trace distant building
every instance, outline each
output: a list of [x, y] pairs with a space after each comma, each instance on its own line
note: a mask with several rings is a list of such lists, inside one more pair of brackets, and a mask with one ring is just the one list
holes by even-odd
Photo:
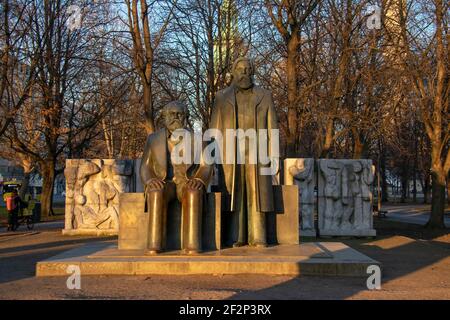
[[[224, 0], [221, 5], [220, 9], [222, 13], [219, 29], [219, 35], [214, 40], [213, 56], [214, 64], [214, 69], [216, 73], [216, 77], [215, 82], [219, 89], [224, 89], [220, 86], [224, 85], [227, 86], [231, 81], [231, 67], [234, 61], [245, 52], [248, 50], [238, 29], [238, 11], [236, 3], [236, 0]], [[221, 82], [225, 79], [225, 83]]]
[[0, 182], [12, 180], [19, 180], [23, 179], [24, 172], [22, 167], [16, 165], [10, 161], [5, 159], [0, 159]]
[[[3, 194], [3, 183], [10, 181], [22, 181], [24, 178], [24, 172], [22, 167], [15, 164], [11, 161], [4, 159], [0, 159], [0, 193]], [[59, 202], [64, 201], [65, 197], [65, 179], [64, 175], [58, 175], [55, 179], [54, 191], [53, 200]], [[30, 179], [29, 188], [29, 192], [34, 199], [42, 190], [42, 178], [39, 173], [31, 175]], [[4, 205], [2, 197], [0, 197], [0, 205]]]

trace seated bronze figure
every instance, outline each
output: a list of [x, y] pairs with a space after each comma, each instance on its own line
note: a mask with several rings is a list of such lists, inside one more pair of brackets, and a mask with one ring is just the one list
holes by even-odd
[[[174, 141], [173, 136], [174, 132], [181, 130], [191, 131], [186, 127], [187, 111], [187, 106], [179, 101], [173, 101], [166, 105], [163, 110], [165, 128], [153, 133], [148, 136], [140, 169], [140, 174], [142, 182], [145, 187], [146, 209], [149, 215], [148, 249], [146, 254], [156, 254], [164, 250], [167, 237], [167, 209], [170, 202], [178, 200], [181, 202], [182, 214], [182, 224], [181, 247], [184, 253], [193, 254], [201, 251], [202, 234], [201, 225], [204, 196], [211, 173], [211, 168], [203, 164], [195, 164], [194, 162], [177, 164], [172, 161], [172, 152], [180, 140]], [[194, 136], [191, 134], [186, 136], [191, 139], [190, 144], [194, 144]]]

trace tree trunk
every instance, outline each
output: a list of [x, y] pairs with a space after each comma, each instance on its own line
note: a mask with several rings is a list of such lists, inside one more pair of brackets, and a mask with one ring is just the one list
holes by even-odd
[[[431, 117], [432, 123], [425, 121], [427, 130], [432, 146], [431, 158], [432, 164], [431, 168], [432, 174], [432, 206], [430, 218], [427, 224], [427, 228], [445, 228], [444, 220], [445, 202], [445, 193], [446, 179], [450, 168], [448, 164], [450, 151], [444, 151], [446, 142], [443, 137], [446, 133], [446, 128], [448, 128], [444, 119], [446, 115], [445, 98], [448, 93], [448, 88], [446, 88], [446, 83], [448, 86], [448, 75], [446, 65], [446, 57], [448, 50], [445, 54], [444, 45], [444, 30], [445, 26], [444, 13], [444, 2], [440, 0], [435, 0], [436, 31], [435, 35], [436, 39], [436, 77], [436, 81], [433, 100], [433, 112]], [[422, 112], [428, 112], [428, 104], [422, 104]], [[446, 159], [442, 163], [442, 156]]]
[[361, 137], [360, 133], [357, 128], [353, 128], [352, 130], [353, 140], [353, 159], [361, 159], [365, 158], [366, 151], [367, 147], [363, 137]]
[[429, 177], [430, 176], [426, 175], [424, 181], [423, 188], [423, 192], [424, 198], [423, 203], [426, 204], [428, 203], [430, 185], [429, 181]]
[[21, 158], [21, 164], [24, 171], [24, 178], [22, 182], [21, 187], [19, 191], [19, 196], [22, 200], [26, 201], [25, 197], [28, 190], [28, 189], [32, 171], [33, 173], [34, 168], [32, 164], [32, 161], [26, 158]]
[[110, 124], [109, 128], [107, 124], [106, 125], [106, 120], [104, 117], [101, 122], [102, 126], [103, 133], [104, 139], [109, 160], [110, 158], [111, 160], [114, 156], [114, 152], [113, 139], [114, 137], [112, 131], [112, 127]]
[[385, 155], [382, 155], [381, 158], [381, 162], [380, 166], [381, 170], [381, 184], [382, 184], [381, 189], [382, 195], [381, 193], [382, 201], [382, 202], [386, 202], [389, 201], [388, 190], [388, 186], [386, 174], [386, 160]]
[[327, 121], [326, 126], [325, 139], [323, 147], [320, 156], [323, 158], [329, 158], [330, 154], [330, 150], [332, 146], [333, 140], [333, 136], [334, 122], [333, 118], [329, 117]]
[[55, 166], [53, 161], [47, 161], [42, 167], [42, 172], [43, 178], [41, 198], [41, 217], [47, 217], [53, 214], [52, 206], [53, 196], [53, 192], [55, 177]]
[[449, 175], [447, 177], [447, 203], [450, 207], [450, 172]]
[[408, 194], [410, 173], [410, 164], [408, 159], [404, 159], [406, 160], [401, 162], [400, 175], [401, 194], [401, 198], [400, 203], [405, 203], [408, 198]]
[[[415, 138], [414, 143], [415, 152], [414, 153], [413, 173], [413, 202], [416, 203], [417, 201], [417, 178], [418, 154], [418, 140], [419, 139]], [[414, 133], [416, 137], [421, 133], [417, 132], [417, 125], [414, 126], [415, 133], [414, 131]]]
[[298, 29], [296, 26], [291, 34], [287, 44], [287, 73], [288, 107], [288, 131], [286, 139], [287, 141], [287, 157], [296, 157], [297, 153], [296, 142], [298, 138], [298, 128], [297, 103], [298, 94], [297, 55], [300, 42], [299, 41]]
[[26, 195], [29, 185], [31, 173], [29, 172], [24, 172], [24, 178], [22, 181], [22, 183], [19, 192], [19, 196], [23, 201], [27, 201], [27, 199], [25, 199]]
[[445, 194], [446, 174], [442, 171], [434, 172], [432, 174], [432, 200], [431, 215], [426, 227], [432, 229], [438, 229], [445, 228], [444, 220], [445, 202]]
[[399, 202], [404, 203], [405, 203], [407, 198], [407, 192], [409, 185], [408, 187], [408, 182], [407, 175], [406, 177], [405, 174], [401, 177], [401, 201]]
[[153, 113], [152, 90], [151, 85], [151, 84], [143, 82], [143, 102], [145, 114], [145, 121], [146, 119], [145, 125], [147, 133], [147, 134], [151, 134], [155, 131], [155, 127]]

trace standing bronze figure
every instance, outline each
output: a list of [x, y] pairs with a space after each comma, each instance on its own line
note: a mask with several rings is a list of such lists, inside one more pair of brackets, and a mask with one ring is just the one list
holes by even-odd
[[[225, 196], [226, 211], [224, 219], [226, 232], [224, 236], [228, 245], [239, 246], [247, 244], [258, 247], [265, 247], [267, 243], [265, 213], [274, 211], [273, 197], [272, 176], [261, 174], [261, 167], [270, 167], [270, 164], [261, 164], [259, 160], [254, 164], [249, 161], [249, 148], [253, 148], [258, 156], [258, 146], [262, 143], [270, 144], [272, 129], [277, 129], [277, 118], [271, 94], [270, 92], [254, 84], [253, 78], [254, 74], [254, 67], [252, 61], [247, 58], [238, 58], [233, 65], [233, 81], [231, 85], [217, 94], [210, 124], [211, 128], [220, 130], [223, 137], [223, 151], [223, 159], [227, 159], [227, 153], [235, 151], [226, 146], [233, 143], [227, 139], [226, 129], [242, 129], [267, 130], [265, 135], [257, 135], [256, 141], [248, 141], [248, 147], [245, 147], [245, 163], [238, 164], [236, 157], [232, 163], [223, 162], [217, 166], [218, 173], [219, 189]], [[235, 136], [234, 142], [238, 149], [239, 144]]]
[[[141, 180], [145, 187], [146, 205], [149, 215], [148, 254], [155, 254], [164, 250], [167, 236], [167, 210], [169, 202], [178, 199], [182, 205], [182, 250], [188, 254], [196, 253], [201, 251], [201, 226], [204, 194], [210, 175], [211, 167], [201, 164], [194, 164], [193, 154], [189, 163], [174, 164], [171, 158], [172, 152], [176, 145], [183, 141], [173, 141], [172, 134], [177, 130], [190, 130], [186, 128], [187, 106], [179, 101], [174, 101], [165, 106], [163, 111], [165, 127], [164, 128], [148, 136], [140, 169]], [[192, 147], [194, 143], [193, 134], [189, 134], [189, 139]]]

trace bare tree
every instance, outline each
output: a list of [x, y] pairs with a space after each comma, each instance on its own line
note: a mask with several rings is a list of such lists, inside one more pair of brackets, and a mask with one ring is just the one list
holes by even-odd
[[92, 55], [89, 49], [92, 42], [88, 26], [72, 31], [68, 28], [67, 23], [69, 13], [67, 10], [71, 2], [62, 0], [52, 1], [33, 1], [27, 8], [27, 13], [31, 21], [27, 46], [31, 50], [42, 49], [36, 57], [36, 64], [37, 72], [30, 90], [30, 98], [27, 103], [31, 110], [22, 109], [17, 112], [14, 119], [6, 133], [11, 149], [32, 159], [38, 166], [43, 179], [41, 199], [41, 209], [44, 216], [52, 213], [52, 202], [53, 188], [56, 175], [62, 172], [64, 164], [64, 158], [68, 150], [80, 150], [95, 134], [93, 129], [102, 116], [101, 112], [94, 110], [82, 100], [77, 101], [69, 107], [68, 98], [70, 92], [77, 97], [81, 97], [80, 91], [86, 83], [85, 79], [89, 72]]
[[[165, 34], [168, 25], [172, 17], [173, 6], [169, 4], [170, 7], [164, 19], [163, 18], [157, 31], [152, 33], [150, 21], [150, 13], [156, 11], [156, 9], [148, 5], [146, 0], [126, 0], [126, 4], [128, 12], [128, 25], [132, 40], [132, 54], [134, 67], [141, 80], [143, 91], [143, 103], [146, 119], [146, 128], [148, 133], [152, 133], [155, 129], [153, 103], [153, 93], [152, 89], [153, 71], [155, 56], [155, 52], [158, 48]], [[158, 3], [158, 1], [154, 1], [153, 4]], [[158, 10], [162, 10], [161, 6]]]
[[293, 156], [297, 153], [298, 125], [299, 83], [298, 64], [299, 52], [301, 44], [301, 34], [302, 26], [320, 1], [316, 0], [298, 1], [278, 1], [266, 0], [265, 3], [269, 15], [274, 25], [283, 38], [287, 53], [286, 75], [287, 79], [288, 111], [288, 123], [286, 135], [287, 143], [287, 149], [288, 156]]
[[[40, 48], [36, 48], [32, 51], [26, 46], [29, 39], [29, 33], [31, 26], [31, 20], [26, 11], [31, 2], [30, 0], [16, 1], [2, 0], [2, 18], [0, 43], [1, 47], [0, 53], [1, 57], [0, 84], [0, 135], [1, 137], [14, 119], [15, 114], [30, 96], [30, 90], [34, 82], [34, 78], [36, 74], [36, 56], [39, 54]], [[18, 86], [21, 90], [16, 90]]]
[[[432, 208], [430, 218], [427, 224], [428, 228], [444, 228], [445, 191], [446, 179], [450, 169], [450, 151], [449, 144], [450, 136], [449, 101], [449, 39], [448, 35], [449, 11], [449, 5], [447, 1], [435, 0], [425, 4], [416, 2], [410, 2], [408, 8], [404, 0], [393, 1], [391, 5], [396, 6], [400, 17], [400, 28], [404, 58], [404, 69], [410, 81], [415, 98], [415, 102], [418, 106], [421, 119], [424, 124], [426, 133], [431, 143], [431, 164], [432, 188]], [[434, 27], [432, 32], [428, 26], [430, 21]]]

